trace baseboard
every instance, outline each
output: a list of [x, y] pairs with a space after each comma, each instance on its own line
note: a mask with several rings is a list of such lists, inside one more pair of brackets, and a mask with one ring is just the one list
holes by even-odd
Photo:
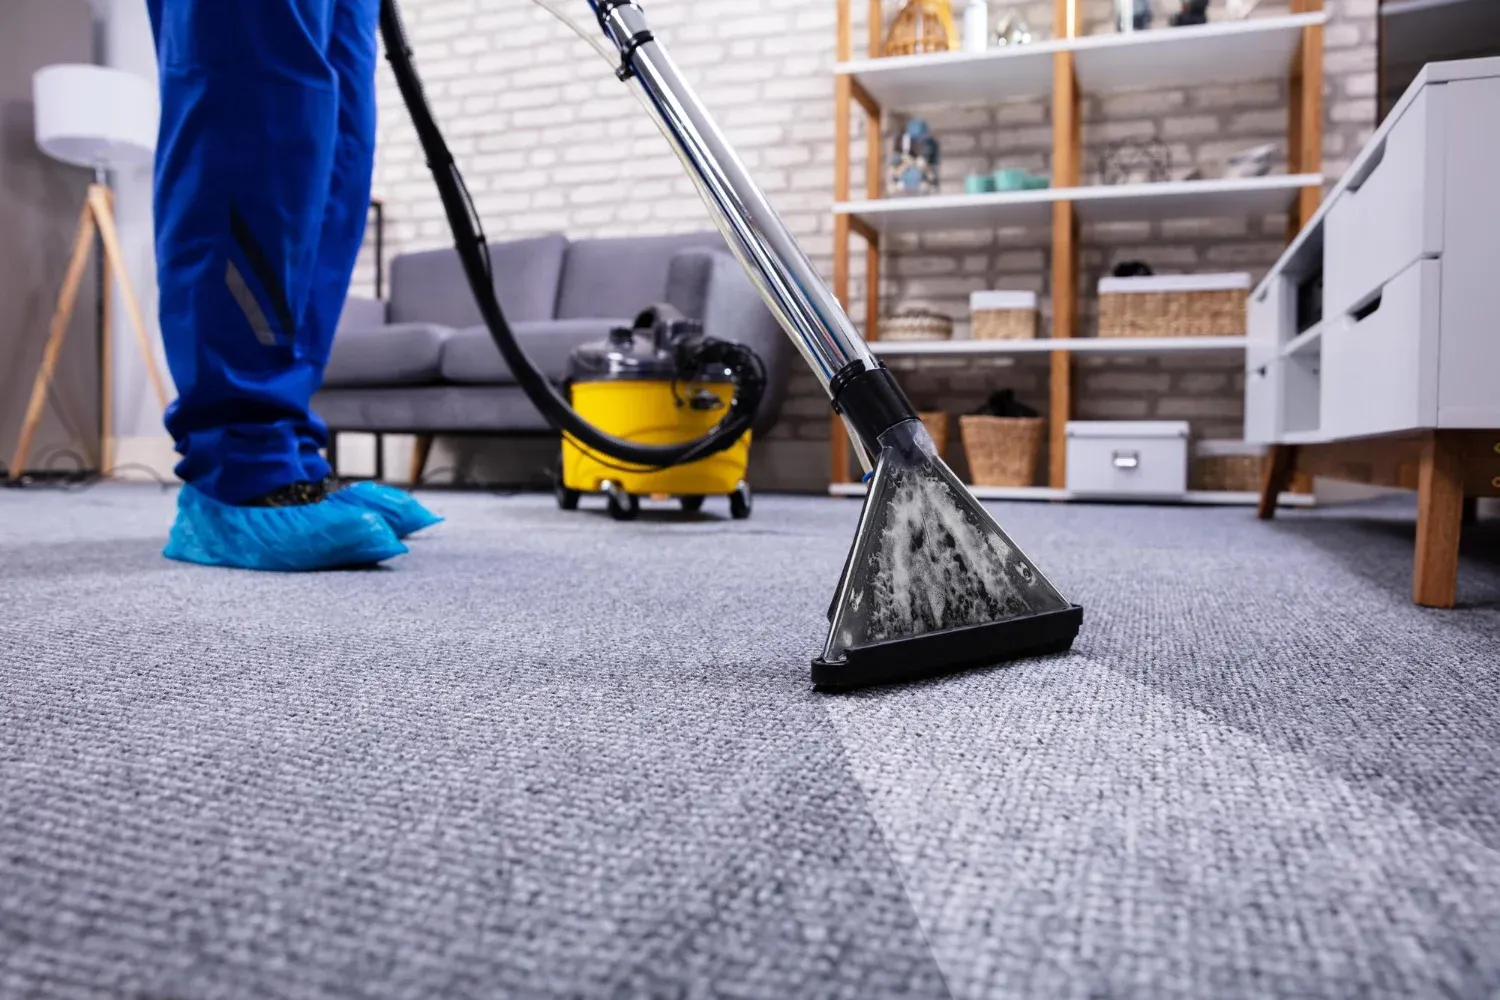
[[163, 435], [122, 437], [114, 439], [114, 478], [118, 480], [143, 482], [177, 481], [173, 470], [180, 456], [176, 453], [173, 439]]

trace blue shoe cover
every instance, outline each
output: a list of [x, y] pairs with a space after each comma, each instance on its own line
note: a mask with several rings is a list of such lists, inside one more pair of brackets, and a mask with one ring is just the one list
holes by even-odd
[[287, 507], [242, 507], [225, 504], [209, 498], [191, 485], [185, 485], [179, 493], [178, 513], [163, 554], [169, 558], [199, 564], [272, 571], [310, 571], [371, 564], [408, 552], [382, 518], [344, 505], [327, 502]]
[[405, 490], [369, 481], [353, 483], [328, 495], [331, 501], [349, 504], [376, 514], [383, 518], [398, 538], [405, 538], [416, 532], [445, 520], [429, 510]]

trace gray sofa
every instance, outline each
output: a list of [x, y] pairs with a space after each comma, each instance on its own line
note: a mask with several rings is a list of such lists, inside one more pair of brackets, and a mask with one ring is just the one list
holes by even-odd
[[[414, 471], [419, 472], [434, 434], [534, 435], [550, 428], [523, 393], [481, 321], [454, 250], [400, 254], [390, 264], [389, 301], [352, 298], [347, 302], [315, 408], [333, 431], [418, 434]], [[747, 344], [763, 358], [771, 380], [754, 430], [761, 434], [775, 423], [783, 398], [793, 348], [717, 232], [571, 241], [558, 234], [490, 245], [495, 291], [520, 343], [542, 372], [560, 382], [565, 378], [569, 353], [576, 345], [601, 338], [654, 302], [669, 302], [690, 317], [702, 319], [709, 335]]]

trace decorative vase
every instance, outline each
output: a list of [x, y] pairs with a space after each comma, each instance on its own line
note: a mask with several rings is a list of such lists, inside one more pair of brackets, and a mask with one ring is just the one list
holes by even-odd
[[956, 50], [959, 46], [959, 37], [954, 25], [948, 0], [908, 0], [893, 19], [886, 35], [884, 50], [885, 56], [895, 56]]

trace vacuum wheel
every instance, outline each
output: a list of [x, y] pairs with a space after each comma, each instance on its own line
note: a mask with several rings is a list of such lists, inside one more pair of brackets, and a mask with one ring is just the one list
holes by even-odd
[[752, 509], [752, 495], [749, 485], [741, 481], [735, 491], [729, 495], [731, 516], [735, 519], [745, 519], [750, 516]]
[[635, 519], [639, 513], [639, 498], [633, 495], [611, 491], [607, 493], [607, 501], [608, 513], [613, 519], [622, 521]]
[[683, 511], [689, 513], [697, 513], [702, 509], [705, 499], [704, 495], [684, 495], [679, 498], [680, 505]]
[[568, 488], [559, 480], [554, 489], [555, 495], [559, 508], [566, 511], [572, 511], [577, 509], [581, 495], [580, 491]]

